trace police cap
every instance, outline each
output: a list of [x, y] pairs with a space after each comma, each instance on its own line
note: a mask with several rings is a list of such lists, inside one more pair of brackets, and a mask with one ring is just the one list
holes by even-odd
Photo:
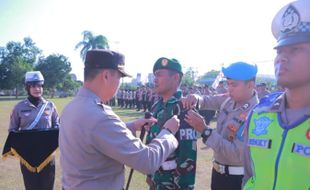
[[89, 50], [86, 55], [85, 64], [85, 69], [89, 68], [106, 69], [112, 69], [117, 70], [124, 76], [131, 77], [131, 75], [125, 70], [124, 65], [125, 67], [124, 57], [122, 54], [109, 50], [100, 49], [96, 49], [94, 50]]
[[44, 84], [44, 78], [40, 71], [28, 71], [30, 72], [26, 72], [25, 77], [25, 81], [26, 85], [28, 83], [38, 83], [42, 85]]
[[273, 20], [272, 25], [272, 32], [278, 43], [275, 48], [283, 46], [296, 44], [303, 43], [310, 43], [310, 0], [299, 0], [290, 3], [282, 8], [276, 15]]
[[256, 77], [257, 71], [257, 67], [258, 66], [243, 62], [238, 62], [230, 64], [228, 67], [224, 68], [223, 66], [222, 71], [225, 77], [231, 79], [236, 80], [240, 80], [244, 81], [252, 79]]
[[182, 75], [183, 75], [182, 68], [182, 67], [178, 60], [174, 59], [170, 59], [163, 57], [161, 58], [159, 58], [155, 63], [153, 67], [153, 72], [154, 74], [156, 70], [163, 69], [173, 70], [176, 71]]

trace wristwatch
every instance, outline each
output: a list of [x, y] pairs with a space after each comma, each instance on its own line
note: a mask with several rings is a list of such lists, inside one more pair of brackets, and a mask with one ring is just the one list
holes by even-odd
[[207, 128], [203, 130], [202, 135], [201, 133], [203, 143], [205, 144], [207, 140], [211, 135], [213, 130], [211, 128]]
[[163, 128], [173, 135], [176, 135], [168, 128]]

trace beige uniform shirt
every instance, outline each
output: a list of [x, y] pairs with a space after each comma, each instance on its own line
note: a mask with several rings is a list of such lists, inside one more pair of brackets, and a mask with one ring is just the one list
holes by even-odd
[[110, 107], [100, 103], [100, 99], [91, 91], [82, 87], [75, 98], [67, 105], [63, 111], [60, 119], [61, 123], [59, 139], [60, 154], [60, 160], [62, 168], [62, 185], [67, 190], [100, 190], [104, 189], [115, 190], [119, 190], [123, 188], [124, 184], [124, 164], [146, 174], [155, 172], [166, 159], [177, 147], [178, 143], [174, 136], [166, 130], [162, 130], [158, 136], [150, 144], [145, 145], [137, 138], [132, 133], [127, 127], [113, 111]]
[[242, 159], [244, 147], [244, 143], [242, 137], [237, 135], [238, 131], [240, 133], [239, 129], [243, 125], [249, 113], [254, 106], [258, 103], [258, 99], [256, 93], [251, 99], [249, 99], [246, 103], [240, 107], [234, 108], [235, 104], [235, 101], [229, 97], [223, 95], [213, 96], [203, 96], [203, 100], [200, 103], [200, 109], [207, 109], [218, 110], [220, 111], [218, 116], [216, 129], [212, 133], [210, 137], [206, 140], [206, 145], [210, 147], [214, 150], [214, 159], [219, 163], [224, 165], [237, 166], [243, 166]]
[[33, 129], [44, 128], [58, 128], [59, 126], [59, 119], [55, 105], [51, 102], [44, 99], [43, 99], [41, 103], [36, 107], [27, 99], [24, 99], [26, 100], [21, 101], [15, 105], [11, 115], [10, 122], [9, 131], [18, 130], [25, 130], [36, 118], [42, 106], [47, 102], [49, 102], [48, 103], [40, 119], [36, 125]]

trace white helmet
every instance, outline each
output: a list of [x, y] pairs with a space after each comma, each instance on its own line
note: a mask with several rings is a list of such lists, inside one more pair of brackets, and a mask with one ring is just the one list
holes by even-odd
[[25, 76], [25, 83], [40, 82], [38, 83], [44, 84], [44, 80], [43, 76], [40, 71], [29, 71], [31, 72], [27, 72]]

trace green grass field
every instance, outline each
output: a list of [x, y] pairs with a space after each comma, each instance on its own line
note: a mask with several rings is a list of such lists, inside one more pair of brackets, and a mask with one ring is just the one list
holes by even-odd
[[[22, 177], [19, 166], [19, 162], [14, 158], [9, 158], [5, 160], [0, 159], [0, 190], [20, 190], [24, 189]], [[202, 149], [204, 146], [199, 139], [198, 144], [198, 159], [197, 163], [196, 184], [196, 189], [199, 190], [206, 189], [210, 189], [211, 165], [212, 151]], [[7, 131], [9, 123], [10, 114], [14, 106], [18, 101], [13, 100], [11, 101], [0, 101], [0, 148], [1, 154], [8, 133]], [[134, 172], [133, 178], [131, 182], [130, 189], [133, 190], [143, 190], [148, 189], [145, 180], [145, 176], [138, 172]], [[129, 121], [143, 115], [143, 113], [132, 110], [127, 110], [116, 108], [113, 110], [121, 117], [124, 122]], [[59, 162], [59, 153], [57, 150], [56, 157], [56, 171], [55, 190], [61, 190], [61, 170]], [[60, 114], [65, 105], [69, 102], [71, 98], [59, 98], [55, 99], [51, 99], [56, 105]], [[129, 168], [126, 168], [126, 177], [129, 173]], [[126, 179], [125, 185], [127, 181]]]

